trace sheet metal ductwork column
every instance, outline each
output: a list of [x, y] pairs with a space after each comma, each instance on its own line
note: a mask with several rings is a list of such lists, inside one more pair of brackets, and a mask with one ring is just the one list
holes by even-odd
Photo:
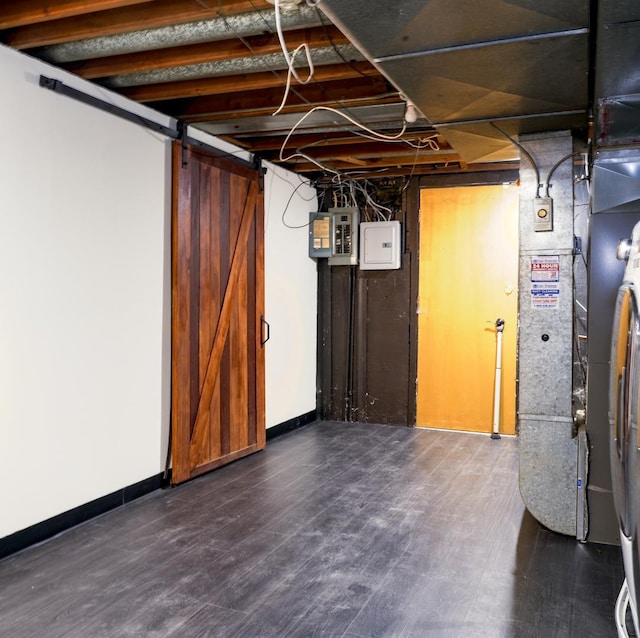
[[[519, 379], [518, 418], [520, 437], [520, 491], [525, 504], [534, 517], [550, 529], [567, 535], [576, 536], [577, 439], [574, 435], [572, 407], [573, 270], [573, 170], [570, 156], [554, 172], [549, 193], [553, 201], [553, 231], [534, 231], [535, 201], [538, 179], [529, 161], [521, 157], [519, 322]], [[521, 136], [519, 140], [536, 162], [543, 184], [552, 167], [563, 158], [571, 155], [573, 146], [570, 132]], [[540, 195], [546, 195], [541, 186]]]

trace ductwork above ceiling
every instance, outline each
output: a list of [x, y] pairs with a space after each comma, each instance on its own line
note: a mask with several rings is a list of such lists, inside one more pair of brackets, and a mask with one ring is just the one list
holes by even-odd
[[[307, 175], [337, 170], [376, 176], [421, 175], [514, 169], [519, 153], [506, 136], [559, 130], [588, 131], [592, 116], [602, 122], [596, 140], [605, 147], [640, 142], [640, 2], [636, 0], [289, 0], [290, 10], [280, 12], [285, 44], [289, 52], [306, 43], [316, 69], [308, 83], [292, 82], [283, 108], [282, 100], [289, 73], [276, 26], [274, 0], [9, 0], [0, 3], [0, 43], [21, 50], [191, 125], [209, 131], [234, 144]], [[407, 124], [399, 142], [388, 143], [363, 137], [359, 124], [393, 136]], [[301, 53], [294, 62], [307, 78], [308, 62]], [[313, 162], [292, 152], [300, 148]], [[281, 153], [285, 140], [291, 153]]]
[[595, 94], [599, 109], [599, 128], [598, 135], [599, 143], [603, 146], [636, 144], [640, 143], [640, 49], [640, 3], [635, 0], [600, 0], [599, 6], [595, 85]]
[[589, 96], [590, 4], [588, 0], [460, 0], [453, 6], [449, 0], [405, 0], [401, 3], [391, 3], [384, 0], [323, 0], [319, 6], [391, 83], [406, 95], [450, 144], [469, 163], [508, 160], [517, 156], [517, 151], [493, 123], [510, 135], [554, 130], [584, 128], [588, 126]]

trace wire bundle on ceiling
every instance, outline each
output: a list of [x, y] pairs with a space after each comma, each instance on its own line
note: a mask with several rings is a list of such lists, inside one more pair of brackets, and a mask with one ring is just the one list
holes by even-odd
[[[275, 16], [276, 30], [282, 51], [288, 68], [284, 95], [279, 107], [272, 115], [276, 115], [280, 113], [284, 107], [290, 90], [292, 78], [293, 77], [301, 84], [307, 84], [313, 79], [314, 71], [314, 66], [309, 45], [305, 42], [301, 43], [290, 55], [286, 44], [282, 27], [281, 16], [281, 4], [282, 0], [271, 0], [275, 6]], [[308, 76], [302, 79], [295, 67], [296, 56], [304, 50], [309, 70]]]

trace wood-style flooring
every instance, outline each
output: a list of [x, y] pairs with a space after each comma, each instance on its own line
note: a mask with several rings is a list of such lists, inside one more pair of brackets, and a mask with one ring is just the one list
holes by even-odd
[[7, 638], [256, 638], [260, 637], [441, 638], [615, 638], [614, 603], [624, 575], [618, 547], [582, 544], [544, 529], [525, 511], [517, 487], [517, 438], [491, 440], [488, 436], [384, 426], [319, 422], [272, 440], [266, 450], [176, 488], [156, 492], [66, 532], [53, 539], [0, 561], [0, 636]]

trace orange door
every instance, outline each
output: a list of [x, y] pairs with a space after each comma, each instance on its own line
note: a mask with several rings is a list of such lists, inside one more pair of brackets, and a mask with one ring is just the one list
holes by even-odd
[[178, 483], [265, 447], [263, 314], [264, 310], [263, 265], [263, 211], [258, 172], [189, 147], [186, 166], [182, 166], [182, 146], [177, 142], [174, 147], [174, 178], [172, 270], [172, 482]]
[[498, 185], [433, 189], [421, 191], [419, 284], [417, 426], [484, 432], [491, 432], [493, 423], [497, 337], [495, 322], [499, 317], [505, 320], [502, 348], [502, 368], [500, 432], [510, 434], [515, 432], [518, 251], [518, 187]]

